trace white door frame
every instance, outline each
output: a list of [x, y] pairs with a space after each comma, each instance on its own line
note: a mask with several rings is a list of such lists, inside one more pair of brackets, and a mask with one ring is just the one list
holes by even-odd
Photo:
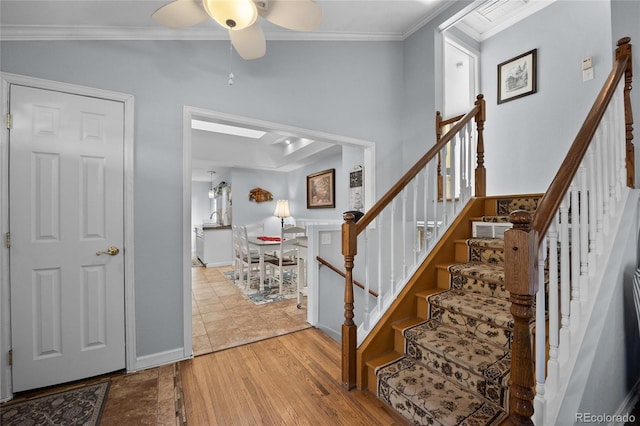
[[[192, 253], [191, 240], [191, 227], [192, 147], [192, 134], [191, 121], [194, 116], [216, 122], [270, 132], [275, 131], [283, 131], [301, 137], [314, 140], [321, 140], [340, 145], [359, 146], [363, 148], [364, 188], [365, 211], [369, 209], [373, 204], [375, 197], [375, 143], [369, 141], [331, 134], [270, 122], [187, 106], [183, 106], [183, 263], [184, 343], [185, 357], [192, 356], [192, 299], [191, 276], [192, 270], [191, 257]], [[318, 314], [312, 304], [308, 304], [307, 320], [312, 326], [317, 323]], [[317, 301], [317, 294], [312, 295]]]
[[[136, 370], [136, 359], [134, 265], [133, 201], [134, 129], [134, 97], [130, 95], [82, 86], [8, 73], [1, 73], [2, 94], [0, 110], [4, 122], [9, 110], [9, 84], [17, 84], [42, 89], [121, 102], [124, 106], [124, 249], [125, 329], [125, 358], [127, 371]], [[8, 351], [11, 347], [9, 251], [5, 243], [5, 236], [9, 229], [9, 134], [5, 123], [0, 136], [0, 176], [0, 229], [2, 237], [0, 252], [0, 401], [1, 402], [12, 398], [11, 369], [7, 359]]]
[[[446, 114], [447, 101], [444, 88], [446, 74], [444, 69], [445, 63], [446, 44], [449, 44], [467, 55], [470, 59], [470, 83], [469, 94], [470, 102], [472, 107], [477, 95], [480, 93], [479, 80], [479, 72], [480, 52], [479, 52], [459, 38], [450, 32], [444, 31], [442, 33], [442, 71], [441, 69], [442, 80], [441, 85], [443, 85], [442, 96], [442, 109], [443, 114]], [[444, 119], [451, 118], [445, 115]]]

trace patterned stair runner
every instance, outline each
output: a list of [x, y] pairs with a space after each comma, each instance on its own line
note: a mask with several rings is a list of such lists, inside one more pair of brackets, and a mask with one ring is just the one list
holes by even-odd
[[[450, 289], [427, 297], [429, 309], [428, 319], [404, 330], [405, 352], [403, 356], [377, 368], [375, 372], [378, 379], [378, 396], [415, 425], [496, 425], [501, 423], [507, 416], [511, 337], [513, 326], [508, 293], [504, 287], [504, 240], [492, 238], [467, 239], [468, 262], [449, 265]], [[490, 216], [486, 221], [501, 221], [513, 209], [535, 210], [537, 198], [507, 200], [502, 207], [498, 204], [498, 216]]]

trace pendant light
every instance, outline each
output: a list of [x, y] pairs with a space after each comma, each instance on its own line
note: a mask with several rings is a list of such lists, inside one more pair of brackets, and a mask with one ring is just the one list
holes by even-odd
[[209, 171], [211, 178], [210, 188], [208, 194], [208, 198], [211, 199], [215, 198], [215, 191], [213, 185], [213, 175], [217, 172], [213, 171]]

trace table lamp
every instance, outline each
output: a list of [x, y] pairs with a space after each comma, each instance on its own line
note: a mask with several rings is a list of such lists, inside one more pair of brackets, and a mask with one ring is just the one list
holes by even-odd
[[284, 219], [291, 216], [290, 215], [288, 200], [277, 200], [276, 208], [274, 213], [274, 217], [275, 216], [281, 219], [281, 227], [284, 228]]

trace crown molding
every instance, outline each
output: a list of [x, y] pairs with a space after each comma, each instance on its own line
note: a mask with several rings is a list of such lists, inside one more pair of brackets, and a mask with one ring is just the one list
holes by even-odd
[[[192, 28], [175, 30], [160, 28], [138, 27], [54, 26], [29, 26], [3, 25], [0, 31], [0, 40], [5, 41], [68, 41], [72, 40], [99, 41], [140, 41], [159, 40], [163, 41], [172, 40], [229, 40], [228, 34], [222, 30], [202, 28]], [[266, 31], [265, 36], [266, 40], [325, 41], [401, 41], [405, 39], [406, 35], [395, 33], [358, 33], [336, 32], [320, 32]]]

